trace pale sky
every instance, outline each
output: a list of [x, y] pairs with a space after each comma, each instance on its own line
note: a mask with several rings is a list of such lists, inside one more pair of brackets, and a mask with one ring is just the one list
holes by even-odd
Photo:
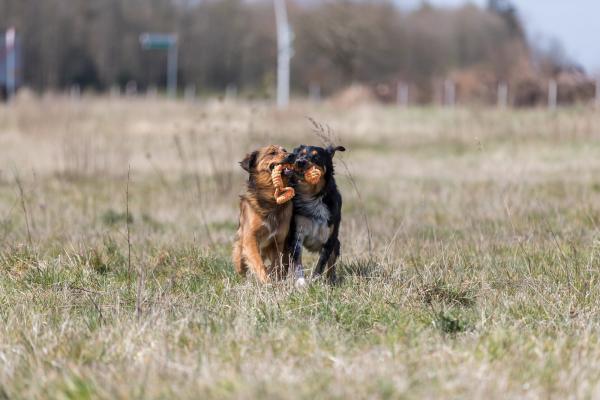
[[[562, 44], [570, 58], [585, 68], [590, 73], [600, 72], [600, 0], [513, 0], [513, 4], [517, 7], [531, 38], [535, 40], [541, 39], [546, 40], [553, 38], [558, 39]], [[483, 6], [487, 5], [487, 0], [429, 0], [429, 3], [441, 6], [455, 6], [470, 2]], [[423, 0], [395, 0], [397, 4], [403, 7], [412, 7], [420, 5]]]

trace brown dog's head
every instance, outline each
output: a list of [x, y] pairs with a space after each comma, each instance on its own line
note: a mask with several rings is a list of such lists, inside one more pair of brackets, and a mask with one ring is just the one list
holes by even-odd
[[[282, 163], [289, 153], [283, 147], [275, 145], [270, 145], [259, 149], [247, 155], [240, 163], [241, 167], [249, 173], [249, 184], [252, 189], [256, 190], [258, 195], [265, 198], [273, 198], [273, 194], [275, 189], [271, 177], [271, 173], [275, 166]], [[287, 186], [287, 180], [284, 174], [284, 182]]]
[[267, 174], [270, 176], [271, 172], [275, 166], [281, 163], [289, 154], [283, 147], [275, 145], [270, 145], [259, 149], [247, 155], [240, 163], [241, 167], [249, 173], [252, 174]]

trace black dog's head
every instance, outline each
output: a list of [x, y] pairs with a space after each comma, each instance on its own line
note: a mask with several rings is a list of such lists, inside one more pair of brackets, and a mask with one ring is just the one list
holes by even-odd
[[315, 146], [300, 145], [289, 154], [284, 161], [284, 163], [292, 163], [296, 166], [296, 171], [302, 176], [305, 171], [314, 166], [320, 170], [323, 178], [328, 179], [333, 175], [333, 158], [337, 150], [338, 151], [345, 151], [344, 146], [329, 146], [326, 148]]

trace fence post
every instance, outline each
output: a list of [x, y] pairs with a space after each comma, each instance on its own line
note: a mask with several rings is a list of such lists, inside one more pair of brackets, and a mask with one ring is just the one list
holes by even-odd
[[498, 103], [498, 107], [502, 108], [506, 108], [508, 104], [508, 84], [505, 82], [500, 82], [498, 85], [498, 97], [497, 101]]
[[314, 102], [319, 102], [321, 98], [321, 89], [319, 84], [317, 83], [311, 83], [309, 86], [309, 99]]
[[408, 86], [404, 83], [400, 81], [397, 85], [397, 104], [400, 106], [404, 107], [408, 106], [409, 98], [409, 90]]
[[138, 86], [136, 81], [132, 80], [131, 80], [129, 81], [128, 81], [125, 87], [125, 92], [126, 96], [131, 97], [136, 96], [138, 92]]
[[456, 97], [456, 89], [455, 84], [452, 80], [448, 79], [444, 82], [444, 101], [445, 105], [452, 107], [455, 105]]
[[555, 110], [557, 106], [558, 87], [557, 80], [553, 79], [549, 81], [548, 90], [548, 105], [549, 109], [554, 110]]
[[184, 97], [186, 101], [190, 101], [191, 102], [195, 101], [196, 97], [196, 86], [193, 84], [188, 84], [185, 89], [184, 93]]
[[113, 98], [117, 98], [121, 96], [121, 89], [119, 86], [115, 85], [112, 85], [110, 89], [110, 97]]
[[225, 93], [225, 99], [229, 101], [235, 100], [237, 96], [238, 93], [238, 89], [236, 85], [232, 83], [227, 85]]
[[73, 84], [70, 88], [70, 98], [73, 100], [77, 101], [80, 99], [81, 95], [81, 87], [77, 84]]
[[158, 90], [156, 86], [155, 85], [151, 85], [149, 86], [148, 87], [146, 93], [147, 98], [151, 99], [155, 99], [156, 98], [158, 94]]

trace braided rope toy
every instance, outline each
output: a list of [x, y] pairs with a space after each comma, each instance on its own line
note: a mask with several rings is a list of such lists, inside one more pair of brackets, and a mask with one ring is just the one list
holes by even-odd
[[306, 171], [304, 176], [304, 180], [311, 185], [316, 185], [319, 181], [321, 178], [322, 173], [320, 169], [319, 169], [315, 166], [313, 166]]
[[[282, 173], [284, 165], [280, 164], [275, 166], [271, 174], [272, 182], [275, 188], [274, 197], [278, 205], [284, 204], [292, 199], [295, 195], [295, 190], [291, 187], [284, 187]], [[321, 170], [314, 166], [305, 171], [304, 180], [311, 185], [316, 185], [320, 181], [322, 174]], [[293, 166], [289, 166], [287, 167], [293, 168]]]
[[280, 164], [275, 166], [271, 174], [272, 182], [275, 188], [275, 192], [274, 196], [277, 204], [284, 204], [289, 201], [295, 196], [295, 192], [294, 188], [290, 187], [284, 187], [282, 175], [282, 171], [284, 166]]

